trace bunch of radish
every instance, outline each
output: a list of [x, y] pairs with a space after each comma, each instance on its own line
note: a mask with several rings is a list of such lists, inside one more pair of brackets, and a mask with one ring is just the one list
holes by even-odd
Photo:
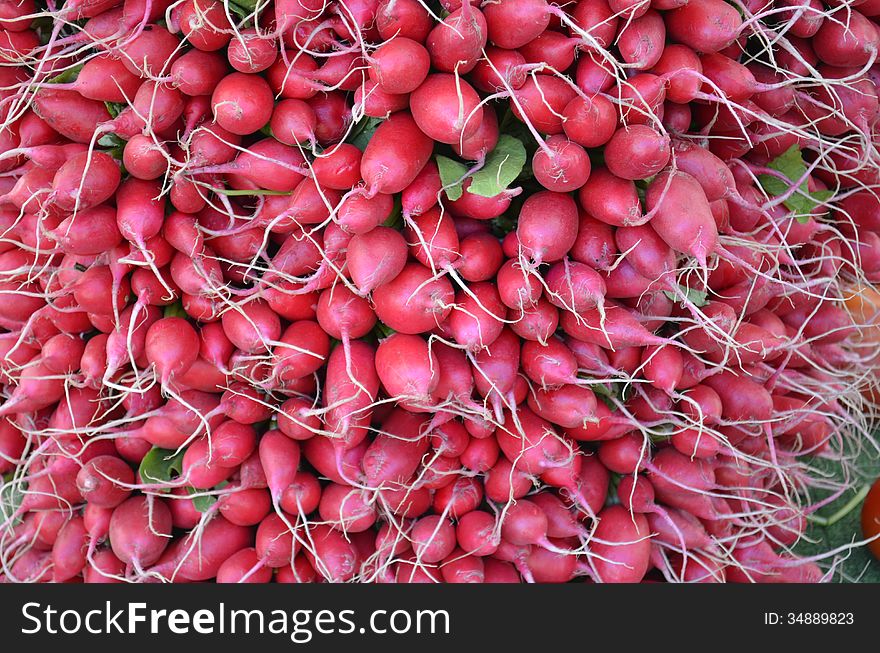
[[821, 472], [823, 459], [850, 470], [857, 456], [875, 454], [877, 344], [862, 334], [877, 316], [846, 308], [880, 275], [879, 0], [471, 0], [8, 0], [0, 12], [0, 581], [87, 582], [812, 582], [833, 579], [841, 551], [805, 558], [796, 554], [812, 513], [853, 489], [855, 472], [840, 482]]

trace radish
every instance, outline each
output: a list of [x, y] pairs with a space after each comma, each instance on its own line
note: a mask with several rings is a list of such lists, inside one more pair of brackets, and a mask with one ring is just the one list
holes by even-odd
[[109, 532], [111, 547], [114, 553], [120, 560], [138, 570], [149, 567], [159, 559], [168, 544], [171, 531], [171, 517], [169, 509], [161, 499], [139, 496], [130, 498], [115, 508], [110, 521]]
[[[433, 143], [420, 129], [413, 117], [405, 112], [399, 112], [381, 124], [365, 149], [361, 164], [361, 175], [372, 191], [393, 194], [401, 191], [412, 183], [427, 162], [433, 150]], [[401, 158], [400, 152], [406, 152], [406, 156]]]
[[452, 144], [461, 142], [474, 135], [481, 124], [483, 112], [477, 93], [467, 82], [450, 74], [437, 73], [428, 76], [425, 80], [412, 94], [410, 105], [413, 117], [420, 130], [435, 141]]

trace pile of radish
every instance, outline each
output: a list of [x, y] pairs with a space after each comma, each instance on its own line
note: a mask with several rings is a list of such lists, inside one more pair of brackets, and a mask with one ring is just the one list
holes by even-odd
[[847, 309], [880, 275], [879, 0], [360, 0], [7, 0], [0, 10], [0, 582], [817, 582], [834, 578], [844, 549], [805, 559], [795, 553], [813, 513], [853, 488], [822, 473], [824, 460], [850, 470], [857, 456], [875, 454], [877, 342], [862, 336], [876, 316]]

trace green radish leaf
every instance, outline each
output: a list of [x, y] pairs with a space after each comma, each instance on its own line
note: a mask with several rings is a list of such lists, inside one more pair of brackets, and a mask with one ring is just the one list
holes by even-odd
[[[12, 483], [14, 478], [11, 472], [8, 478], [4, 477], [4, 482], [0, 487], [0, 517], [4, 523], [9, 521], [21, 505], [24, 497], [23, 483], [19, 482]], [[17, 525], [21, 519], [19, 516], [11, 525]]]
[[399, 231], [403, 226], [402, 207], [400, 195], [395, 195], [392, 209], [389, 215], [383, 223], [382, 225]]
[[229, 0], [228, 6], [231, 13], [242, 19], [246, 19], [253, 18], [254, 12], [259, 1], [260, 0]]
[[365, 150], [367, 145], [373, 136], [377, 128], [384, 120], [380, 118], [368, 117], [363, 117], [353, 128], [346, 142], [354, 145], [362, 151]]
[[[783, 202], [784, 206], [794, 213], [793, 217], [803, 224], [808, 221], [812, 212], [819, 204], [828, 200], [833, 196], [833, 191], [818, 191], [814, 193], [809, 193], [808, 184], [805, 180], [801, 185], [798, 190]], [[778, 172], [791, 182], [795, 182], [805, 174], [807, 166], [798, 147], [794, 145], [769, 163], [767, 167]], [[758, 175], [758, 180], [761, 186], [770, 197], [777, 197], [789, 191], [791, 184], [776, 176], [766, 174]]]
[[138, 469], [139, 476], [144, 483], [166, 483], [181, 473], [184, 451], [175, 454], [174, 450], [153, 447], [144, 457]]
[[381, 339], [387, 338], [396, 333], [397, 332], [383, 323], [377, 321], [376, 325], [373, 330], [377, 337]]
[[112, 133], [109, 133], [102, 136], [98, 141], [99, 145], [115, 150], [116, 149], [124, 149], [126, 142], [116, 134]]
[[80, 64], [73, 66], [47, 81], [47, 84], [63, 84], [70, 83], [76, 80], [80, 71], [83, 68], [84, 64]]
[[504, 191], [515, 181], [522, 171], [527, 159], [526, 149], [521, 141], [514, 137], [506, 134], [501, 136], [495, 148], [487, 157], [484, 166], [473, 175], [468, 191], [473, 194], [485, 197], [493, 197]]
[[[196, 496], [192, 496], [191, 499], [193, 506], [198, 512], [203, 513], [207, 512], [218, 500], [218, 496], [213, 494], [201, 494], [203, 491], [189, 486], [186, 491], [191, 495], [198, 495]], [[228, 482], [225, 481], [212, 488], [212, 490], [219, 490], [227, 486]]]
[[111, 118], [115, 118], [128, 106], [124, 104], [108, 102], [104, 102], [105, 106], [110, 114]]
[[[687, 299], [697, 307], [704, 307], [708, 302], [708, 294], [707, 292], [679, 285], [680, 290], [686, 295]], [[670, 291], [663, 291], [668, 298], [673, 301], [678, 301], [679, 297], [674, 293]]]
[[213, 495], [200, 495], [192, 497], [193, 506], [199, 513], [205, 513], [218, 501], [217, 497]]
[[439, 154], [436, 159], [441, 180], [447, 196], [452, 201], [459, 199], [462, 195], [462, 178], [467, 174], [467, 168], [464, 164]]
[[169, 305], [164, 308], [163, 315], [164, 318], [171, 317], [179, 317], [184, 319], [188, 319], [188, 315], [182, 305], [182, 301], [177, 301]]

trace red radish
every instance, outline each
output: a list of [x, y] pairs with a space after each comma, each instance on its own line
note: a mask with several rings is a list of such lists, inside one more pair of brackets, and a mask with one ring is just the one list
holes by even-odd
[[132, 491], [124, 486], [134, 484], [134, 473], [126, 463], [120, 459], [112, 456], [98, 456], [89, 461], [77, 474], [77, 486], [84, 499], [91, 504], [104, 508], [113, 508], [127, 499]]
[[595, 570], [597, 581], [615, 583], [641, 581], [648, 569], [651, 544], [649, 539], [650, 531], [647, 520], [640, 514], [630, 515], [622, 506], [610, 506], [599, 513], [599, 524], [595, 532], [596, 541], [590, 545], [590, 551], [597, 556], [590, 561]]
[[644, 14], [624, 25], [619, 34], [617, 44], [623, 60], [639, 69], [650, 69], [658, 62], [665, 50], [666, 30], [662, 15], [656, 11], [647, 10]]
[[577, 96], [575, 92], [568, 83], [555, 76], [547, 75], [534, 75], [527, 78], [526, 82], [513, 94], [517, 101], [513, 106], [514, 112], [517, 117], [531, 124], [539, 132], [551, 135], [562, 133], [564, 117], [563, 112], [568, 104]]
[[251, 530], [230, 523], [221, 516], [216, 516], [206, 523], [202, 529], [193, 531], [174, 541], [160, 560], [151, 570], [171, 580], [180, 580], [197, 582], [215, 578], [222, 564], [237, 551], [253, 544], [253, 535]]
[[464, 80], [449, 74], [436, 73], [431, 75], [411, 94], [411, 108], [413, 117], [420, 130], [434, 140], [448, 144], [460, 143], [474, 134], [481, 124], [483, 111], [476, 91]]
[[647, 209], [656, 212], [650, 224], [669, 246], [677, 251], [694, 256], [701, 264], [705, 264], [706, 258], [715, 251], [717, 244], [717, 228], [705, 194], [697, 181], [688, 174], [676, 172], [659, 174], [650, 184], [646, 197]]
[[373, 299], [377, 315], [382, 322], [399, 332], [412, 334], [425, 332], [435, 327], [447, 317], [451, 310], [454, 297], [451, 284], [444, 276], [431, 280], [433, 276], [429, 269], [417, 263], [409, 263], [396, 278], [373, 291]]
[[212, 94], [212, 107], [218, 124], [234, 134], [245, 135], [253, 133], [269, 122], [274, 105], [272, 92], [267, 82], [257, 75], [249, 75], [236, 72], [226, 76], [218, 83]]
[[418, 466], [422, 456], [428, 447], [428, 441], [424, 434], [425, 423], [417, 416], [398, 408], [383, 424], [383, 433], [377, 436], [367, 449], [363, 461], [364, 473], [368, 487], [377, 488], [382, 487], [399, 488], [411, 476]]
[[631, 125], [620, 129], [612, 136], [605, 148], [605, 162], [610, 172], [621, 178], [631, 180], [645, 179], [655, 175], [667, 165], [671, 153], [669, 137], [661, 134], [649, 127], [642, 125]]
[[370, 77], [383, 91], [393, 94], [406, 94], [416, 90], [427, 77], [430, 66], [430, 57], [427, 50], [419, 43], [405, 37], [397, 37], [379, 47], [372, 55], [370, 61]]
[[272, 577], [272, 568], [259, 565], [259, 559], [254, 548], [250, 547], [241, 550], [226, 559], [217, 571], [216, 582], [221, 583], [269, 583]]
[[456, 306], [449, 318], [446, 326], [457, 342], [469, 350], [474, 351], [490, 346], [500, 335], [504, 327], [504, 320], [507, 312], [494, 285], [484, 282], [479, 282], [471, 285], [468, 293], [460, 292], [456, 298]]
[[738, 35], [742, 20], [738, 12], [731, 6], [719, 0], [709, 0], [701, 3], [690, 3], [672, 10], [665, 18], [669, 37], [673, 40], [686, 45], [696, 51], [709, 53], [721, 51], [732, 43]]
[[230, 64], [237, 71], [250, 74], [260, 72], [266, 69], [275, 62], [277, 55], [277, 49], [272, 39], [258, 32], [256, 28], [241, 29], [239, 35], [231, 39], [226, 53]]
[[107, 200], [117, 189], [121, 177], [118, 164], [108, 155], [102, 152], [95, 152], [90, 155], [84, 152], [73, 156], [60, 167], [53, 178], [54, 202], [60, 209], [67, 211], [92, 208]]
[[53, 578], [55, 582], [65, 582], [78, 575], [82, 572], [87, 563], [86, 552], [88, 545], [88, 534], [84, 525], [83, 517], [74, 516], [59, 531], [52, 548]]
[[382, 39], [388, 40], [396, 36], [411, 39], [418, 42], [424, 42], [432, 26], [431, 18], [422, 6], [415, 0], [383, 0], [379, 5], [376, 11], [376, 27]]
[[147, 331], [145, 343], [145, 353], [149, 361], [154, 365], [163, 385], [169, 382], [174, 376], [184, 373], [195, 361], [198, 355], [199, 342], [197, 333], [189, 323], [181, 318], [169, 317], [157, 321]]
[[514, 90], [520, 88], [526, 80], [526, 73], [524, 67], [526, 61], [522, 54], [518, 51], [489, 46], [486, 50], [485, 57], [479, 60], [469, 76], [472, 83], [479, 90], [485, 92], [503, 92], [509, 88]]
[[590, 177], [579, 191], [579, 197], [580, 203], [590, 216], [607, 224], [615, 226], [630, 226], [642, 224], [647, 220], [643, 215], [637, 192], [634, 185], [631, 181], [622, 179], [604, 168], [595, 168], [591, 173]]
[[436, 388], [439, 381], [439, 363], [426, 342], [420, 336], [397, 333], [382, 341], [376, 351], [376, 371], [387, 393], [398, 401], [399, 405], [415, 412], [421, 412], [429, 410], [431, 395]]
[[40, 117], [53, 129], [63, 136], [77, 143], [89, 143], [94, 132], [98, 125], [111, 118], [103, 102], [85, 98], [75, 91], [55, 90], [48, 88], [37, 93], [34, 98], [34, 111]]
[[395, 114], [379, 126], [366, 148], [361, 163], [361, 174], [371, 191], [391, 194], [399, 192], [411, 184], [427, 162], [433, 150], [433, 144], [430, 138], [421, 131], [411, 115], [405, 112]]
[[[574, 244], [578, 231], [577, 207], [570, 197], [561, 193], [547, 191], [537, 193], [529, 197], [523, 204], [517, 225], [517, 234], [524, 253], [536, 264], [554, 262], [562, 259]], [[553, 216], [552, 220], [547, 219], [548, 215]]]
[[424, 562], [435, 563], [447, 557], [455, 547], [456, 541], [455, 530], [451, 523], [438, 516], [433, 515], [421, 518], [414, 524], [410, 534], [416, 556]]
[[533, 158], [532, 163], [533, 172], [543, 187], [556, 192], [567, 192], [579, 189], [588, 179], [590, 172], [590, 161], [585, 150], [578, 144], [561, 135], [555, 135], [548, 138], [544, 147], [540, 148]]
[[158, 560], [167, 546], [171, 532], [171, 513], [161, 498], [138, 496], [129, 499], [116, 507], [111, 518], [109, 535], [112, 550], [120, 560], [136, 569], [145, 569]]
[[480, 58], [488, 40], [488, 30], [486, 20], [482, 12], [476, 9], [468, 2], [450, 13], [441, 23], [435, 25], [428, 35], [426, 45], [431, 57], [432, 67], [447, 73], [465, 74], [473, 69]]

